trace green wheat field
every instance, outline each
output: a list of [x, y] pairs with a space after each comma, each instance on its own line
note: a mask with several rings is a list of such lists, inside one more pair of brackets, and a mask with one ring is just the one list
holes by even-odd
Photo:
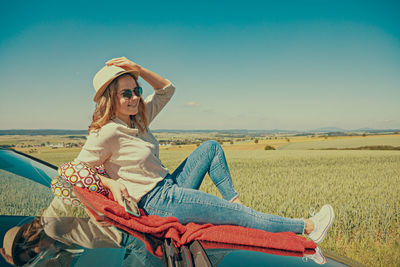
[[[329, 250], [351, 258], [368, 266], [398, 266], [400, 262], [400, 151], [358, 150], [317, 150], [319, 145], [305, 144], [296, 150], [292, 148], [279, 150], [227, 150], [226, 155], [235, 186], [244, 204], [259, 211], [294, 218], [307, 218], [312, 207], [317, 211], [327, 202], [334, 207], [336, 218], [333, 226], [325, 239], [321, 244], [322, 250]], [[78, 148], [64, 150], [57, 150], [31, 154], [56, 165], [72, 160], [79, 152]], [[191, 150], [183, 151], [161, 150], [160, 157], [165, 165], [172, 171], [190, 154]], [[200, 190], [220, 196], [216, 188], [207, 176]], [[398, 145], [398, 138], [391, 145]], [[2, 192], [3, 201], [5, 196]]]

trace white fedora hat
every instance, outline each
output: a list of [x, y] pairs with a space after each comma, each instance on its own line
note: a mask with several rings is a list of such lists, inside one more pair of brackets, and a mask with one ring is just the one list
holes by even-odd
[[22, 226], [17, 226], [12, 228], [7, 231], [4, 237], [3, 242], [3, 247], [1, 253], [4, 259], [9, 263], [13, 265], [20, 266], [21, 266], [18, 259], [18, 255], [16, 255], [16, 248], [17, 242], [21, 239], [23, 232], [27, 229], [28, 225], [29, 224], [26, 224]]
[[129, 73], [135, 76], [136, 80], [138, 79], [139, 75], [139, 71], [135, 70], [124, 70], [123, 68], [112, 65], [108, 66], [106, 65], [95, 74], [93, 81], [93, 85], [96, 92], [96, 93], [93, 100], [97, 103], [99, 100], [101, 96], [109, 84], [116, 78], [124, 74]]

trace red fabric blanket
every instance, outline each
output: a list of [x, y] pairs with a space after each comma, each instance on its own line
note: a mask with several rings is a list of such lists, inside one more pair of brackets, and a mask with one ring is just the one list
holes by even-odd
[[146, 248], [153, 254], [157, 256], [162, 256], [161, 245], [161, 239], [166, 238], [171, 238], [177, 247], [181, 246], [195, 240], [216, 242], [235, 245], [241, 245], [303, 253], [308, 249], [315, 249], [317, 245], [314, 242], [290, 232], [274, 233], [268, 232], [261, 230], [232, 225], [223, 225], [203, 224], [189, 223], [185, 225], [180, 224], [177, 218], [173, 217], [162, 217], [155, 215], [147, 215], [141, 210], [142, 217], [136, 217], [125, 212], [124, 208], [118, 204], [113, 200], [84, 188], [74, 187], [75, 193], [80, 200], [98, 220], [104, 220], [104, 215], [108, 222], [136, 237], [145, 242]]

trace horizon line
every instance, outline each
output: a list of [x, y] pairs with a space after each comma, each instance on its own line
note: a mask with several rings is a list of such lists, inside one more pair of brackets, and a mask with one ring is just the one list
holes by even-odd
[[[240, 128], [218, 129], [213, 128], [203, 129], [171, 129], [173, 128], [168, 129], [164, 128], [158, 129], [151, 129], [151, 131], [304, 131], [312, 131], [321, 130], [319, 131], [328, 130], [348, 131], [367, 130], [377, 130], [384, 131], [382, 130], [393, 131], [399, 131], [400, 128], [372, 128], [368, 127], [362, 128], [350, 129], [335, 127], [317, 127], [319, 128], [307, 129], [288, 129], [280, 128], [282, 129], [277, 128], [269, 129], [256, 129]], [[67, 129], [47, 128], [25, 129], [17, 129], [0, 129], [0, 131], [86, 131], [89, 129]]]

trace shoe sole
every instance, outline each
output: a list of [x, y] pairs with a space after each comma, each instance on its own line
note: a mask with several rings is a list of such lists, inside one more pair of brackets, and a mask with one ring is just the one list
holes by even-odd
[[317, 253], [320, 257], [321, 261], [315, 261], [317, 264], [322, 265], [326, 263], [327, 262], [325, 257], [322, 252], [321, 249], [318, 249], [318, 251], [316, 251], [316, 255]]
[[318, 243], [322, 242], [327, 232], [332, 225], [335, 217], [334, 212], [332, 206], [328, 205], [327, 205], [329, 209], [330, 214], [330, 218], [329, 222], [325, 228], [322, 232], [319, 238], [313, 241], [318, 244]]
[[311, 260], [313, 261], [317, 264], [322, 265], [326, 263], [327, 262], [325, 257], [322, 252], [322, 251], [318, 246], [315, 250], [315, 254], [307, 255], [304, 256], [302, 260], [304, 261], [302, 262], [308, 262], [306, 261]]

